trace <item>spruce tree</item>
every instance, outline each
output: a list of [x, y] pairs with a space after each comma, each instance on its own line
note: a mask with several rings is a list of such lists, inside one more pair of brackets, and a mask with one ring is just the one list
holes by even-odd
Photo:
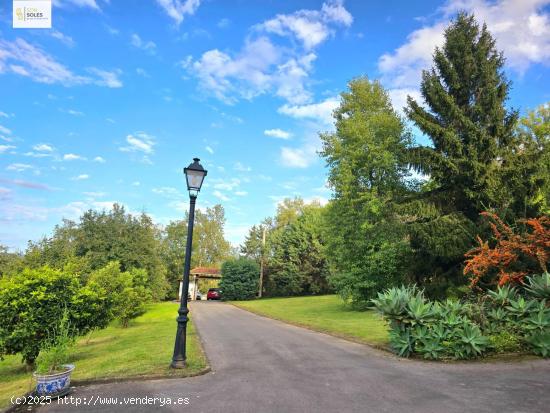
[[503, 72], [504, 56], [495, 48], [495, 41], [484, 24], [481, 29], [473, 16], [461, 12], [445, 32], [445, 41], [442, 48], [436, 48], [434, 55], [434, 68], [422, 73], [421, 94], [429, 108], [424, 108], [412, 98], [408, 98], [407, 115], [421, 131], [431, 139], [433, 147], [421, 146], [410, 149], [411, 165], [418, 171], [429, 176], [436, 186], [428, 195], [442, 207], [449, 212], [449, 207], [474, 221], [482, 210], [501, 207], [503, 203], [499, 170], [511, 143], [518, 113], [505, 107], [510, 85]]
[[431, 296], [455, 295], [454, 287], [467, 283], [461, 271], [465, 252], [473, 246], [480, 229], [478, 225], [479, 212], [489, 209], [501, 211], [509, 205], [511, 191], [506, 189], [503, 172], [512, 147], [518, 113], [505, 107], [510, 85], [503, 72], [504, 56], [496, 49], [495, 41], [485, 26], [479, 26], [473, 15], [460, 13], [444, 32], [444, 46], [435, 49], [432, 68], [422, 73], [421, 92], [425, 108], [409, 96], [406, 111], [409, 118], [431, 141], [431, 146], [415, 146], [408, 150], [410, 164], [416, 171], [429, 176], [429, 182], [417, 196], [415, 202], [408, 202], [410, 244], [414, 255], [410, 271], [417, 283], [423, 285]]

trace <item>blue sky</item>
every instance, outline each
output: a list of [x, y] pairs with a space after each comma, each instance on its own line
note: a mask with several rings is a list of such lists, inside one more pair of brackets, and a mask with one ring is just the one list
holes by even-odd
[[382, 80], [397, 108], [401, 108], [407, 95], [417, 96], [421, 69], [428, 67], [434, 46], [441, 43], [444, 27], [459, 9], [471, 11], [486, 22], [507, 58], [506, 72], [513, 82], [510, 105], [524, 112], [550, 100], [550, 0], [501, 1], [467, 0], [429, 1], [349, 1], [141, 0], [53, 0], [52, 29], [12, 29], [12, 1], [0, 0], [0, 244], [22, 249], [27, 243], [49, 233], [62, 218], [76, 219], [87, 208], [102, 209], [117, 201], [133, 212], [147, 211], [159, 224], [182, 218], [188, 203], [182, 170], [197, 155], [209, 172], [197, 204], [202, 208], [221, 202], [227, 214], [226, 236], [238, 245], [251, 225], [274, 213], [278, 200], [298, 194], [308, 200], [330, 198], [323, 161], [315, 154], [320, 146], [317, 132], [332, 129], [330, 114], [348, 80], [361, 74]]

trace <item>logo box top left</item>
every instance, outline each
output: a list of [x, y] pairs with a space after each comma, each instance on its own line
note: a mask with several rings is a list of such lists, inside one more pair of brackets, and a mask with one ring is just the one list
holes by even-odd
[[52, 9], [52, 0], [13, 0], [13, 28], [52, 28], [52, 23], [51, 13]]

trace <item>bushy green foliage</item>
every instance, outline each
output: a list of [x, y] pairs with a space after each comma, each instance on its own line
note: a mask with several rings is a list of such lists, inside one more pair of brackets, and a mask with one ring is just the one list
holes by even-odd
[[128, 326], [129, 321], [145, 313], [146, 309], [146, 305], [151, 299], [151, 291], [146, 286], [148, 281], [147, 272], [142, 269], [133, 269], [129, 271], [122, 272], [118, 261], [113, 261], [104, 267], [92, 273], [89, 278], [89, 284], [97, 284], [107, 292], [108, 296], [108, 301], [107, 306], [110, 310], [110, 318], [118, 319], [124, 327]]
[[326, 293], [329, 289], [327, 277], [329, 273], [321, 227], [322, 223], [322, 208], [317, 203], [303, 206], [301, 213], [293, 218], [285, 225], [274, 231], [270, 239], [271, 253], [269, 261], [269, 275], [266, 281], [266, 289], [271, 296], [287, 296], [301, 294], [311, 294]]
[[334, 112], [336, 132], [320, 134], [324, 146], [321, 153], [329, 169], [329, 183], [334, 191], [334, 197], [326, 208], [326, 230], [327, 258], [331, 266], [331, 283], [338, 293], [358, 306], [363, 306], [383, 288], [398, 285], [407, 280], [406, 269], [410, 250], [405, 227], [397, 215], [394, 199], [408, 194], [412, 181], [407, 181], [409, 173], [405, 152], [412, 142], [402, 120], [393, 109], [388, 95], [379, 82], [360, 77], [349, 82], [347, 91], [342, 93], [340, 106]]
[[488, 336], [490, 349], [496, 353], [505, 353], [518, 352], [522, 350], [524, 345], [520, 336], [516, 333], [504, 330], [502, 330], [494, 334]]
[[256, 295], [258, 291], [259, 267], [257, 263], [251, 260], [243, 258], [229, 260], [224, 262], [221, 269], [222, 277], [220, 284], [220, 288], [222, 291], [222, 298], [226, 300], [244, 300], [253, 299]]
[[[241, 253], [246, 257], [253, 260], [259, 264], [263, 259], [264, 267], [264, 278], [262, 292], [264, 296], [285, 296], [307, 294], [322, 294], [330, 291], [328, 255], [326, 249], [326, 232], [322, 229], [325, 223], [324, 216], [324, 209], [319, 203], [314, 201], [307, 205], [301, 197], [285, 198], [278, 206], [275, 217], [263, 220], [262, 224], [251, 228], [241, 248]], [[265, 246], [263, 240], [265, 232]]]
[[41, 348], [48, 339], [48, 335], [56, 329], [59, 324], [65, 310], [69, 313], [69, 321], [76, 334], [83, 334], [93, 328], [106, 326], [110, 319], [109, 314], [105, 309], [109, 307], [109, 299], [104, 289], [97, 285], [81, 286], [77, 276], [65, 273], [46, 267], [35, 269], [26, 269], [21, 273], [7, 279], [0, 280], [0, 356], [20, 353], [27, 363], [33, 363], [38, 355]]
[[499, 353], [530, 350], [545, 357], [550, 349], [550, 344], [544, 341], [550, 331], [550, 310], [546, 306], [545, 300], [535, 300], [527, 299], [512, 287], [501, 287], [477, 301], [462, 302], [449, 299], [443, 302], [426, 300], [422, 291], [413, 286], [387, 289], [372, 301], [376, 308], [390, 323], [390, 345], [397, 354], [406, 357], [415, 354], [431, 359], [464, 359], [478, 357], [491, 352]]

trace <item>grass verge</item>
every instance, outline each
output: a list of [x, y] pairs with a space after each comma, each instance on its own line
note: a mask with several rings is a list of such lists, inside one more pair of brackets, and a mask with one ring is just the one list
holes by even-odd
[[[206, 369], [207, 361], [192, 322], [188, 322], [187, 358], [188, 368], [180, 370], [173, 370], [168, 367], [172, 357], [176, 325], [175, 319], [177, 315], [178, 304], [165, 302], [152, 304], [147, 313], [130, 323], [129, 327], [123, 328], [116, 322], [104, 330], [94, 331], [91, 335], [80, 338], [74, 350], [72, 359], [76, 367], [70, 380], [75, 384], [94, 381], [149, 377], [184, 377], [198, 374]], [[0, 409], [9, 406], [11, 397], [23, 395], [34, 387], [32, 372], [27, 370], [19, 355], [6, 357], [0, 364]]]
[[386, 322], [374, 311], [357, 311], [352, 309], [336, 295], [297, 297], [285, 298], [267, 298], [249, 301], [236, 301], [230, 302], [236, 306], [254, 313], [304, 327], [380, 348], [387, 348], [388, 342], [388, 334]]

